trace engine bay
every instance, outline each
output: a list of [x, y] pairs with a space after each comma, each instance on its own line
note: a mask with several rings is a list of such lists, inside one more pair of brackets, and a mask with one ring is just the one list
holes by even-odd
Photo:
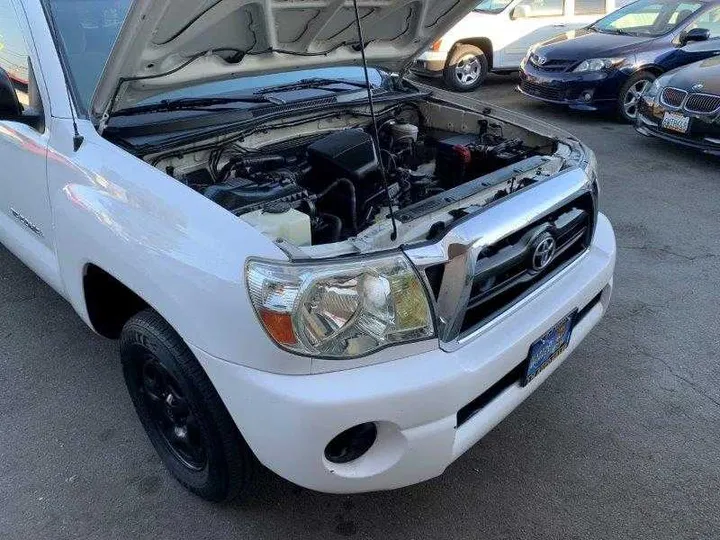
[[[374, 127], [368, 121], [334, 130], [304, 131], [297, 136], [273, 141], [268, 144], [247, 145], [247, 137], [236, 137], [210, 145], [188, 162], [184, 155], [164, 156], [153, 161], [156, 166], [271, 237], [299, 246], [316, 246], [336, 243], [354, 238], [374, 225], [390, 220], [391, 209], [400, 220], [409, 220], [452, 199], [442, 197], [490, 174], [537, 156], [552, 154], [554, 147], [546, 142], [535, 145], [521, 137], [505, 134], [502, 124], [475, 118], [477, 128], [461, 132], [432, 126], [419, 106], [406, 104], [378, 122], [379, 152], [372, 135]], [[500, 198], [533, 182], [533, 176], [516, 174], [510, 180], [504, 176], [491, 198]], [[473, 189], [487, 188], [491, 183], [485, 182]]]

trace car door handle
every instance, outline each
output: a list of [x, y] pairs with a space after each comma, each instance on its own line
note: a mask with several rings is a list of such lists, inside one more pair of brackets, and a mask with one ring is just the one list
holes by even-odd
[[562, 23], [561, 23], [559, 24], [554, 24], [551, 26], [556, 27], [564, 27], [567, 25]]

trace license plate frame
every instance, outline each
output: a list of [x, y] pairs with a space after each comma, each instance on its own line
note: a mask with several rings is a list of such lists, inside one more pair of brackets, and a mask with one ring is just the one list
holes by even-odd
[[680, 113], [668, 111], [666, 111], [661, 122], [661, 126], [664, 130], [682, 134], [687, 134], [689, 130], [691, 118]]
[[524, 387], [537, 377], [540, 373], [550, 365], [568, 348], [576, 322], [578, 311], [576, 310], [563, 318], [530, 346], [524, 375], [522, 385]]

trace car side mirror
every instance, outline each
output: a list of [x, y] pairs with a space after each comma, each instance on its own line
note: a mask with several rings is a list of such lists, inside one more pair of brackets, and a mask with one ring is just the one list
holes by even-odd
[[39, 130], [43, 130], [44, 120], [44, 116], [30, 109], [24, 109], [19, 100], [15, 89], [15, 85], [9, 75], [4, 69], [0, 68], [0, 120], [11, 121], [17, 122], [28, 125]]
[[22, 116], [22, 107], [17, 96], [14, 85], [7, 72], [0, 67], [0, 119], [5, 120], [14, 120], [17, 118]]
[[680, 37], [680, 42], [681, 46], [685, 46], [687, 44], [691, 42], [699, 42], [706, 41], [710, 39], [710, 30], [703, 28], [695, 28], [683, 33]]
[[526, 5], [517, 5], [512, 11], [510, 17], [513, 20], [526, 18], [530, 17], [531, 10], [530, 6]]

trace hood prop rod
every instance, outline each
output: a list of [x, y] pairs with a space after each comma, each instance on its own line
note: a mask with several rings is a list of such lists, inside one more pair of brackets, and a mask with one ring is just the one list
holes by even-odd
[[353, 0], [356, 25], [365, 78], [370, 114], [372, 119], [373, 129], [372, 137], [376, 155], [379, 162], [379, 168], [388, 204], [393, 230], [390, 240], [395, 241], [398, 236], [398, 231], [393, 206], [393, 201], [390, 194], [386, 172], [382, 157], [379, 139], [379, 134], [370, 79], [365, 50], [366, 46], [357, 0]]

